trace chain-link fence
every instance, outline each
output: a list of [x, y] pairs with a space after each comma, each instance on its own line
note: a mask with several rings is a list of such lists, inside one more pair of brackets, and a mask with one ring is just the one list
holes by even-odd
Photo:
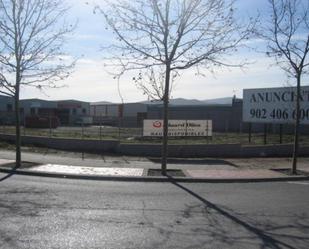
[[[160, 143], [162, 138], [143, 137], [143, 130], [142, 123], [136, 125], [136, 121], [131, 123], [127, 120], [124, 124], [123, 119], [119, 119], [112, 125], [101, 124], [88, 126], [81, 124], [77, 126], [60, 126], [56, 128], [26, 128], [25, 126], [21, 126], [21, 134], [25, 136], [38, 136], [60, 138], [92, 139], [99, 140], [104, 140], [111, 139], [118, 140], [123, 143]], [[257, 132], [253, 130], [244, 132], [238, 131], [240, 132], [213, 132], [212, 137], [172, 137], [168, 140], [170, 144], [224, 144], [238, 143], [247, 145], [292, 143], [294, 138], [292, 133], [287, 133], [282, 128], [279, 132], [269, 128], [264, 130], [264, 132]], [[15, 128], [13, 124], [1, 123], [0, 126], [0, 133], [7, 134], [15, 134]], [[309, 135], [302, 134], [300, 137], [300, 144], [305, 145], [309, 145]]]

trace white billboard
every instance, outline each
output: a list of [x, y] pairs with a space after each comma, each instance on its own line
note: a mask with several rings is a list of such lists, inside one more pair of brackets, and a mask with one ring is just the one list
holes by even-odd
[[[210, 120], [169, 120], [168, 125], [168, 136], [212, 136], [212, 121]], [[144, 120], [143, 127], [143, 136], [152, 136], [159, 137], [163, 136], [163, 120]]]
[[[243, 89], [243, 122], [262, 123], [276, 123], [280, 124], [287, 123], [294, 123], [296, 116], [296, 87], [284, 87], [280, 88], [274, 88], [252, 89]], [[309, 86], [305, 86], [301, 88], [300, 103], [300, 116], [302, 124], [309, 124]]]

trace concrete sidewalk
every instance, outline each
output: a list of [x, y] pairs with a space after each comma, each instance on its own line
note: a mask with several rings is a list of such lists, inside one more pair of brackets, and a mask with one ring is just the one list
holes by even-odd
[[[148, 167], [142, 167], [145, 162], [135, 162], [131, 161], [131, 167], [125, 167], [121, 164], [118, 164], [119, 167], [108, 167], [109, 163], [101, 164], [101, 167], [95, 167], [57, 164], [38, 164], [28, 165], [19, 169], [12, 171], [14, 164], [14, 160], [0, 159], [0, 172], [11, 174], [33, 175], [51, 177], [58, 177], [80, 179], [107, 180], [141, 181], [167, 181], [172, 178], [167, 176], [148, 176]], [[183, 172], [184, 176], [171, 177], [176, 181], [203, 182], [241, 182], [272, 181], [309, 180], [309, 167], [299, 168], [301, 174], [295, 175], [287, 175], [288, 169], [281, 171], [279, 170], [263, 169], [238, 168], [231, 166], [221, 165], [217, 165], [210, 167], [204, 165], [204, 169], [201, 169], [201, 165], [197, 166], [191, 163], [190, 167], [184, 167], [180, 170]], [[153, 163], [152, 165], [154, 169], [160, 168], [160, 164]], [[136, 163], [136, 167], [132, 166]], [[173, 168], [175, 169], [175, 163]]]
[[[41, 164], [50, 164], [69, 165], [82, 166], [96, 167], [143, 168], [160, 168], [160, 158], [140, 157], [132, 156], [88, 154], [87, 153], [71, 152], [40, 148], [40, 151], [22, 151], [22, 161], [35, 162]], [[253, 169], [289, 168], [290, 168], [292, 163], [291, 158], [266, 158], [261, 157], [257, 158], [180, 158], [168, 158], [168, 168], [172, 169]], [[4, 159], [13, 160], [15, 159], [15, 150], [10, 150], [0, 149], [0, 158]], [[298, 168], [309, 168], [309, 157], [306, 157], [298, 159]]]

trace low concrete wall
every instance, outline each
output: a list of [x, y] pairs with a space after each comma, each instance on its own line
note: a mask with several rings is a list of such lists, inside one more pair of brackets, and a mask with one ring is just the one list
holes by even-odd
[[[199, 145], [168, 145], [168, 155], [171, 157], [184, 157], [182, 158], [191, 157], [235, 157], [239, 156], [241, 149], [241, 144], [201, 144]], [[161, 157], [161, 144], [119, 144], [118, 151], [119, 154], [123, 154], [137, 156], [144, 156]]]
[[[21, 136], [22, 144], [26, 145], [28, 144], [56, 149], [65, 150], [79, 151], [84, 152], [94, 152], [98, 153], [109, 152], [115, 153], [119, 143], [117, 140], [90, 140], [62, 138], [53, 138], [33, 136]], [[15, 142], [15, 135], [0, 134], [0, 139], [6, 141], [11, 142]]]
[[[276, 145], [269, 145], [249, 146], [242, 146], [241, 149], [241, 157], [291, 157], [293, 154], [293, 144], [278, 144]], [[299, 148], [299, 156], [309, 156], [309, 146], [304, 146]]]
[[[87, 140], [63, 138], [52, 138], [32, 136], [22, 136], [22, 144], [29, 144], [56, 149], [86, 152], [91, 152], [102, 153], [107, 152], [116, 153], [124, 155], [140, 156], [161, 157], [161, 144], [119, 144], [119, 142], [115, 140]], [[219, 157], [223, 158], [234, 157], [288, 157], [292, 156], [293, 148], [292, 144], [273, 145], [243, 146], [239, 144], [198, 144], [194, 145], [168, 145], [168, 153], [169, 157], [177, 157], [181, 158], [196, 157]], [[11, 142], [15, 141], [15, 135], [0, 134], [0, 139], [6, 141]], [[309, 156], [309, 146], [299, 148], [299, 156]]]

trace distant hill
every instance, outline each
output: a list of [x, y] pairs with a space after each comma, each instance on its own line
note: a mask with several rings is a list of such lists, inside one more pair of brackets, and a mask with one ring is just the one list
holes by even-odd
[[213, 105], [211, 104], [222, 105], [231, 105], [232, 103], [233, 97], [226, 97], [222, 98], [219, 98], [207, 100], [203, 100], [202, 102], [206, 104]]
[[[170, 105], [175, 106], [181, 106], [200, 105], [231, 105], [233, 97], [223, 97], [225, 98], [220, 98], [204, 100], [191, 99], [179, 98], [171, 99], [170, 101]], [[161, 101], [140, 101], [142, 102], [137, 102], [139, 103], [149, 105], [154, 105], [163, 104], [163, 102]], [[115, 103], [105, 101], [102, 101], [98, 102], [92, 102], [91, 105], [102, 105], [117, 104]]]
[[[224, 98], [220, 98], [205, 100], [189, 99], [179, 98], [171, 99], [170, 101], [170, 105], [212, 105], [231, 105], [233, 97], [226, 97]], [[139, 103], [141, 103], [150, 105], [153, 104], [162, 104], [162, 101], [143, 101]]]
[[193, 99], [175, 98], [177, 99], [171, 99], [170, 102], [171, 105], [203, 105], [203, 102], [199, 100]]
[[98, 102], [91, 102], [90, 105], [100, 105], [113, 104], [112, 102], [104, 101], [100, 101]]

